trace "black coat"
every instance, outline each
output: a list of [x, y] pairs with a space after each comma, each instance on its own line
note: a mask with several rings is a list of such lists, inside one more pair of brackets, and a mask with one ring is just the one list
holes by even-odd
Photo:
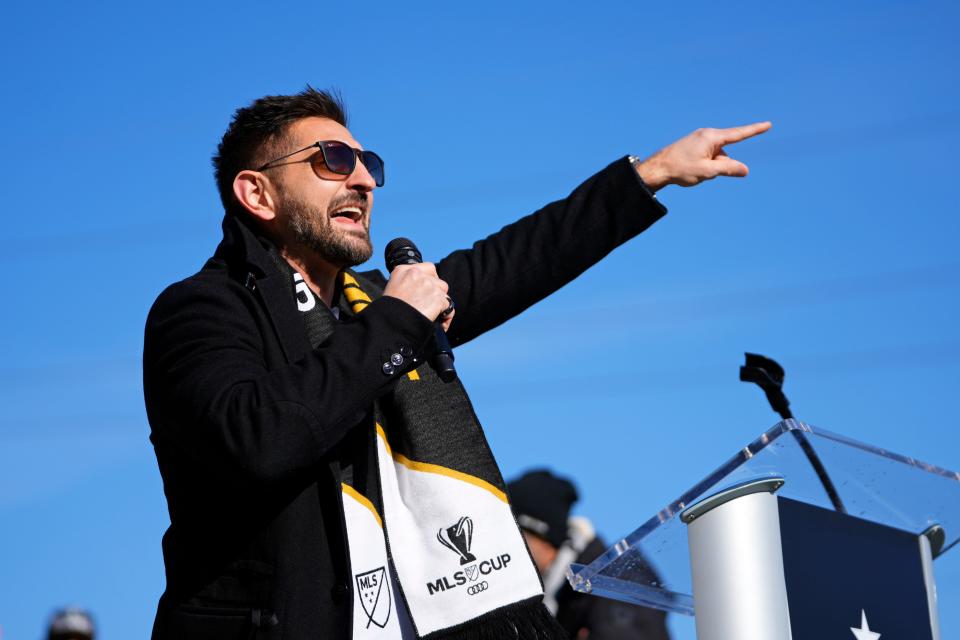
[[[327, 341], [312, 350], [288, 282], [273, 263], [263, 244], [243, 221], [227, 214], [222, 243], [200, 272], [167, 288], [156, 301], [145, 324], [144, 386], [147, 411], [171, 521], [162, 543], [168, 584], [158, 609], [153, 638], [283, 638], [287, 640], [351, 637], [353, 594], [340, 492], [338, 447], [347, 447], [355, 426], [371, 424], [373, 399], [390, 390], [407, 366], [387, 376], [382, 367], [386, 357], [406, 345], [418, 359], [429, 357], [433, 324], [406, 303], [394, 298], [380, 297], [355, 318], [347, 318]], [[437, 269], [458, 306], [448, 336], [455, 347], [493, 328], [564, 285], [622, 243], [644, 230], [666, 212], [649, 194], [625, 158], [586, 181], [569, 196], [438, 262]], [[382, 275], [373, 271], [365, 276], [386, 283]]]
[[[606, 640], [670, 640], [666, 624], [666, 613], [663, 611], [587, 594], [576, 592], [567, 584], [563, 584], [557, 596], [557, 620], [573, 639]], [[606, 550], [606, 544], [599, 538], [594, 538], [576, 560], [575, 564], [588, 565]], [[633, 569], [649, 579], [655, 579], [657, 574], [644, 562]]]

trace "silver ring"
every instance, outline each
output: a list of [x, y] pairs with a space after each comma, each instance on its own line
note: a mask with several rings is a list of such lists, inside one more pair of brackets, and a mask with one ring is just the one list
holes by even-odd
[[449, 305], [446, 310], [442, 311], [441, 317], [445, 318], [452, 314], [455, 309], [455, 304], [453, 300], [449, 295], [447, 298]]

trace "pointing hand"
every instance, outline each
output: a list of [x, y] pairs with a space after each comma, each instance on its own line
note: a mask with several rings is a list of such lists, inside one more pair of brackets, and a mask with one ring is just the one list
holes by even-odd
[[749, 171], [746, 165], [729, 157], [724, 150], [725, 145], [736, 143], [767, 131], [773, 124], [769, 122], [761, 122], [748, 125], [723, 129], [706, 128], [697, 130], [660, 150], [639, 164], [636, 171], [651, 190], [656, 191], [669, 184], [676, 184], [687, 187], [721, 176], [745, 177]]

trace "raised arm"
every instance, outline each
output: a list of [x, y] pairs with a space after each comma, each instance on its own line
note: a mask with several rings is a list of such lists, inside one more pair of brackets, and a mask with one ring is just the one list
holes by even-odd
[[743, 177], [749, 173], [746, 165], [727, 156], [723, 146], [755, 136], [770, 128], [770, 123], [765, 122], [728, 129], [700, 129], [662, 149], [643, 161], [627, 158], [615, 162], [583, 183], [565, 199], [555, 202], [476, 243], [468, 250], [456, 251], [437, 264], [437, 273], [449, 286], [449, 294], [456, 301], [457, 311], [448, 332], [452, 345], [462, 344], [514, 316], [571, 281], [618, 246], [640, 233], [665, 214], [666, 210], [653, 195], [668, 184], [692, 186], [721, 175]]

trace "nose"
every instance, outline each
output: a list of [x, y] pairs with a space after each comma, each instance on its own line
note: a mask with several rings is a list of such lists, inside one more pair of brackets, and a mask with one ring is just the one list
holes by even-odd
[[376, 186], [376, 182], [358, 156], [354, 171], [348, 176], [347, 183], [347, 187], [357, 190], [368, 192], [372, 191]]

